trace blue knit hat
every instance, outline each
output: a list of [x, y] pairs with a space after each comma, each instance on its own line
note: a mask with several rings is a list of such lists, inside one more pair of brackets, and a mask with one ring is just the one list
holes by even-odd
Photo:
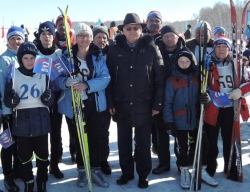
[[43, 31], [49, 31], [53, 36], [54, 38], [55, 36], [55, 26], [52, 22], [48, 21], [45, 22], [40, 24], [39, 27], [38, 32], [39, 30], [38, 35], [39, 39], [41, 34]]
[[17, 55], [18, 61], [21, 67], [23, 65], [22, 61], [22, 57], [26, 54], [30, 54], [34, 56], [35, 58], [38, 54], [38, 51], [36, 47], [33, 43], [28, 41], [29, 42], [25, 42], [21, 44], [17, 52]]
[[217, 26], [214, 30], [214, 37], [217, 33], [222, 32], [224, 34], [225, 34], [225, 30], [226, 31], [224, 27], [220, 26]]
[[229, 37], [224, 36], [220, 36], [218, 37], [214, 40], [213, 50], [214, 48], [215, 50], [215, 47], [219, 44], [224, 44], [228, 46], [229, 50], [231, 50], [231, 41], [227, 38]]
[[162, 22], [162, 17], [160, 12], [154, 10], [150, 12], [149, 13], [147, 16], [146, 23], [147, 23], [149, 19], [153, 18], [157, 18], [161, 20]]
[[7, 33], [7, 40], [11, 39], [10, 38], [10, 37], [15, 36], [19, 36], [24, 40], [25, 39], [24, 30], [22, 28], [15, 26], [14, 26], [10, 28]]

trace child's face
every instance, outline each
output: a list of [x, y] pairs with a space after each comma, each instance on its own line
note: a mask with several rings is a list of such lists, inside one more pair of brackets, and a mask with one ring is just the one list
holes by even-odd
[[178, 60], [178, 65], [181, 69], [185, 69], [189, 67], [191, 64], [191, 62], [189, 58], [184, 56], [181, 56]]
[[33, 55], [29, 54], [25, 54], [22, 58], [22, 61], [25, 68], [29, 70], [33, 69], [35, 60], [35, 57]]

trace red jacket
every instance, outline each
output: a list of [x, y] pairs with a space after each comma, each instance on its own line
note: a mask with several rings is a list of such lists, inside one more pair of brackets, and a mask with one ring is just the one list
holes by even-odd
[[[205, 122], [213, 126], [216, 126], [218, 114], [219, 112], [219, 108], [215, 107], [213, 103], [213, 101], [206, 106], [205, 107], [204, 118], [204, 122]], [[209, 85], [211, 90], [218, 92], [220, 92], [219, 81], [218, 70], [217, 66], [211, 64], [208, 79], [208, 85]], [[247, 121], [249, 117], [249, 113], [247, 104], [245, 98], [242, 98], [241, 100], [241, 104], [240, 113], [243, 120], [243, 121]], [[244, 96], [248, 93], [250, 92], [250, 84], [248, 83], [244, 83], [238, 88], [240, 88], [242, 92], [242, 96]], [[234, 84], [234, 89], [236, 88]]]

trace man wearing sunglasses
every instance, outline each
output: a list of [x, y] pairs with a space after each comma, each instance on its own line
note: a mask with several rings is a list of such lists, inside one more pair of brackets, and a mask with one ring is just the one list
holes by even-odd
[[135, 127], [135, 136], [137, 145], [136, 170], [139, 176], [138, 188], [148, 188], [148, 176], [151, 170], [150, 138], [152, 123], [152, 117], [160, 112], [163, 104], [164, 84], [164, 78], [165, 80], [163, 61], [159, 50], [155, 45], [152, 36], [148, 35], [142, 36], [142, 31], [146, 26], [146, 24], [141, 23], [139, 16], [134, 13], [128, 13], [125, 18], [123, 24], [118, 26], [118, 29], [123, 31], [123, 35], [117, 36], [116, 39], [116, 45], [110, 47], [107, 58], [107, 62], [111, 77], [111, 81], [107, 89], [107, 99], [109, 112], [113, 116], [113, 120], [117, 122], [118, 132], [118, 141], [119, 159], [122, 172], [121, 176], [117, 181], [117, 185], [122, 185], [127, 184], [130, 180], [134, 179], [134, 164], [132, 154], [132, 128]]

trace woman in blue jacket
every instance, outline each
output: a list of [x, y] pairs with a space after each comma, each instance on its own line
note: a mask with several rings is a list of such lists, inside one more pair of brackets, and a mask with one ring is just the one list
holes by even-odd
[[[61, 96], [58, 101], [58, 111], [66, 116], [66, 118], [68, 125], [72, 125], [71, 129], [77, 131], [72, 105], [71, 86], [76, 90], [80, 92], [85, 120], [88, 137], [89, 150], [91, 171], [92, 175], [92, 181], [102, 187], [108, 187], [109, 184], [103, 179], [100, 168], [100, 140], [103, 117], [103, 113], [107, 108], [105, 93], [105, 89], [109, 83], [110, 77], [108, 69], [104, 58], [102, 54], [99, 50], [94, 48], [91, 43], [93, 38], [93, 34], [91, 28], [87, 25], [83, 23], [79, 23], [75, 29], [76, 43], [72, 48], [73, 52], [74, 68], [74, 78], [69, 77], [69, 75], [65, 76], [60, 76], [56, 81], [57, 86], [62, 90]], [[79, 142], [77, 138], [77, 152], [76, 161], [78, 169], [78, 178], [77, 183], [78, 187], [84, 187], [87, 183], [83, 160], [81, 154]], [[69, 70], [73, 67], [67, 66]]]

